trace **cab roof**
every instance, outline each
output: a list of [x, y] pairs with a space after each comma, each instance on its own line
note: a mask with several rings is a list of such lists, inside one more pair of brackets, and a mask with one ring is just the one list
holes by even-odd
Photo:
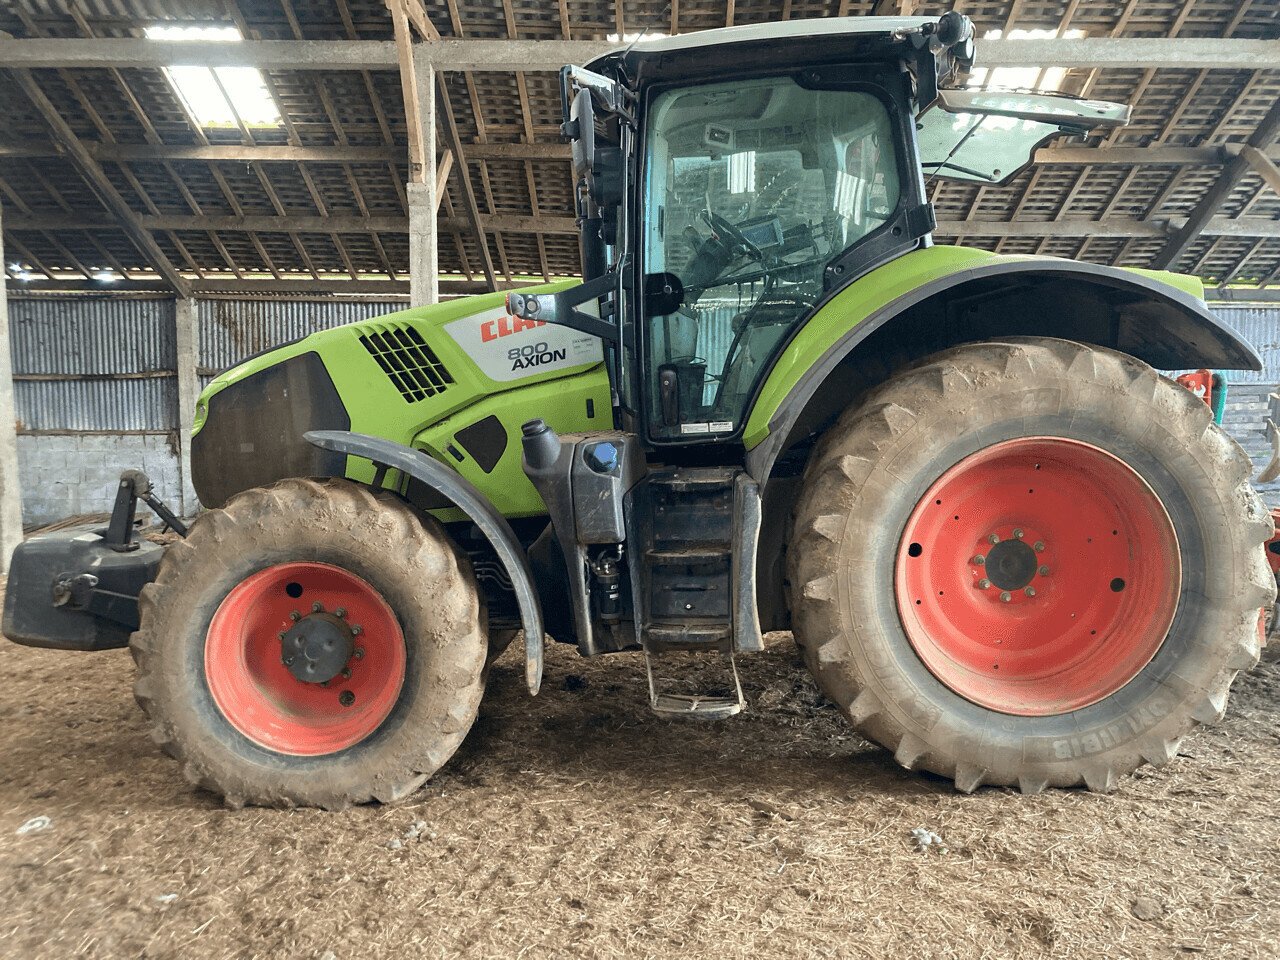
[[936, 17], [863, 17], [816, 18], [718, 28], [673, 36], [640, 40], [604, 54], [584, 66], [591, 70], [603, 73], [607, 67], [620, 65], [632, 76], [659, 62], [671, 66], [682, 64], [705, 67], [710, 63], [721, 64], [740, 55], [746, 57], [752, 47], [767, 47], [772, 51], [795, 51], [801, 55], [796, 59], [808, 59], [810, 54], [840, 50], [857, 57], [859, 51], [883, 52], [886, 40], [891, 42], [918, 31], [926, 24], [937, 21]]

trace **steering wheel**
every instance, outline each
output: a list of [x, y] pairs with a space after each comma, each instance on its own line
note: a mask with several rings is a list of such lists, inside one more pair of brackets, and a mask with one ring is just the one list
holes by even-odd
[[764, 253], [742, 233], [740, 229], [722, 216], [714, 212], [704, 209], [701, 213], [702, 218], [714, 232], [726, 235], [755, 260], [762, 262], [765, 258]]

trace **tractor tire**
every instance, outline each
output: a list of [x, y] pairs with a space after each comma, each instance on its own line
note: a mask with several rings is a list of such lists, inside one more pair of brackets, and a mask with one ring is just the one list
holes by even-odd
[[1145, 364], [1118, 352], [1057, 339], [1018, 338], [963, 345], [928, 358], [875, 389], [830, 427], [809, 458], [787, 566], [795, 636], [818, 683], [864, 736], [894, 752], [898, 764], [948, 777], [965, 793], [983, 784], [1015, 786], [1030, 794], [1050, 786], [1109, 791], [1142, 763], [1165, 764], [1196, 725], [1221, 719], [1232, 679], [1259, 659], [1260, 609], [1272, 605], [1277, 591], [1262, 548], [1273, 528], [1269, 514], [1250, 485], [1251, 464], [1239, 446], [1212, 422], [1210, 407]]
[[460, 745], [476, 717], [484, 686], [487, 647], [483, 611], [469, 562], [436, 521], [394, 498], [351, 482], [292, 479], [238, 494], [224, 506], [200, 515], [186, 539], [167, 548], [156, 579], [140, 597], [140, 626], [130, 642], [137, 669], [135, 697], [149, 718], [152, 736], [192, 783], [222, 796], [228, 805], [344, 807], [353, 803], [398, 800], [410, 794], [445, 763]]

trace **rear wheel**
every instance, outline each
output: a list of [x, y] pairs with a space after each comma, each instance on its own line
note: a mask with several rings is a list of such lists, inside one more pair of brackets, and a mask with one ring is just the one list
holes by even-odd
[[154, 739], [181, 762], [191, 781], [223, 795], [230, 804], [342, 806], [354, 802], [398, 799], [416, 788], [452, 755], [473, 722], [483, 687], [486, 648], [481, 609], [468, 563], [433, 519], [419, 516], [402, 502], [345, 481], [289, 480], [238, 495], [223, 508], [201, 516], [187, 539], [168, 548], [156, 580], [142, 594], [140, 627], [130, 644], [139, 669], [135, 695], [151, 720]]
[[984, 783], [1018, 785], [1028, 791], [1082, 783], [1103, 791], [1145, 761], [1163, 763], [1194, 724], [1220, 718], [1232, 678], [1257, 660], [1260, 608], [1271, 605], [1276, 590], [1260, 545], [1270, 536], [1271, 521], [1248, 482], [1250, 466], [1242, 451], [1214, 425], [1207, 406], [1130, 356], [1064, 341], [1028, 339], [968, 345], [935, 356], [880, 387], [827, 431], [811, 459], [797, 511], [796, 537], [789, 559], [795, 634], [819, 683], [866, 736], [893, 750], [900, 764], [949, 776], [965, 791]]

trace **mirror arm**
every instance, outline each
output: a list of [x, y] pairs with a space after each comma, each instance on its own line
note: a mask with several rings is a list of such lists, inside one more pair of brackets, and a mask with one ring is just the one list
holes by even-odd
[[617, 325], [577, 309], [580, 305], [614, 292], [617, 281], [617, 272], [611, 271], [600, 276], [568, 289], [552, 294], [538, 294], [508, 293], [506, 299], [506, 309], [512, 316], [528, 320], [537, 320], [563, 325], [595, 337], [615, 343], [620, 339]]
[[937, 102], [941, 86], [972, 69], [974, 58], [974, 28], [970, 18], [951, 10], [936, 22], [924, 24], [911, 40], [915, 50], [918, 116]]

